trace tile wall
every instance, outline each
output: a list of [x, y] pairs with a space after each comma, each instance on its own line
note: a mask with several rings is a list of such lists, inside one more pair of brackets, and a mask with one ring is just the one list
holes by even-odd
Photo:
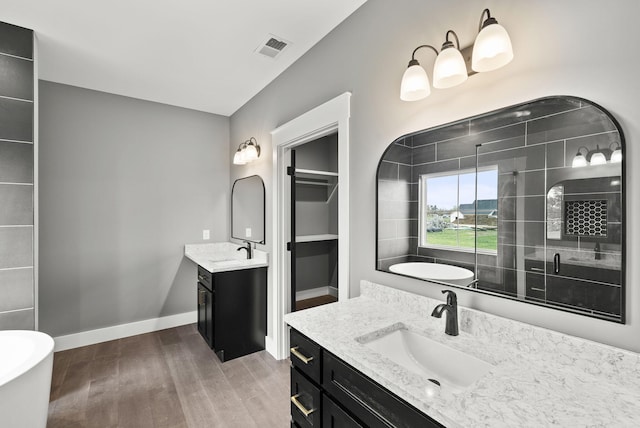
[[33, 36], [31, 30], [0, 22], [0, 298], [0, 329], [35, 329], [34, 297], [34, 81]]

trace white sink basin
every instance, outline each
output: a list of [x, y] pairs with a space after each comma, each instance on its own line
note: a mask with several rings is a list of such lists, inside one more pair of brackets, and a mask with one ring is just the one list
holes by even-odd
[[373, 339], [362, 344], [409, 370], [438, 381], [442, 388], [446, 388], [454, 392], [462, 391], [493, 368], [492, 365], [475, 357], [442, 344], [419, 334], [410, 331], [404, 328], [400, 328], [378, 338]]

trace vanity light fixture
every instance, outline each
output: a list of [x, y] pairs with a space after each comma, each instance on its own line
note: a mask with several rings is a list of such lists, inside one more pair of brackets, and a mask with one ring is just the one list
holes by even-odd
[[235, 154], [234, 153], [233, 164], [239, 165], [243, 165], [251, 162], [259, 158], [260, 152], [260, 147], [254, 137], [252, 137], [248, 140], [247, 140], [240, 144]]
[[608, 147], [611, 149], [611, 146], [615, 144], [616, 146], [611, 155], [610, 160], [611, 163], [618, 163], [622, 162], [622, 153], [621, 148], [619, 143], [615, 142]]
[[607, 160], [603, 152], [599, 150], [599, 146], [594, 153], [592, 153], [590, 158], [589, 161], [590, 165], [599, 165], [606, 164]]
[[[608, 163], [618, 163], [622, 161], [622, 152], [619, 143], [613, 142], [608, 148], [600, 149], [599, 145], [597, 145], [595, 150], [589, 150], [583, 146], [580, 147], [572, 162], [572, 168], [583, 167], [589, 165], [602, 165]], [[611, 148], [614, 144], [616, 146], [612, 152]], [[583, 148], [586, 153], [582, 153]]]
[[[460, 51], [459, 39], [457, 35], [452, 29], [446, 32], [446, 38], [438, 55], [435, 62], [434, 69], [433, 86], [436, 88], [448, 88], [456, 86], [466, 81], [468, 77], [467, 67], [464, 59]], [[454, 35], [456, 42], [456, 47], [449, 39], [449, 34]]]
[[[572, 162], [572, 167], [574, 168], [587, 166], [589, 164], [586, 158], [586, 156], [588, 153], [588, 149], [585, 148], [587, 147], [580, 147]], [[583, 155], [581, 151], [583, 148], [587, 152]]]
[[[403, 75], [401, 84], [400, 97], [402, 101], [416, 101], [427, 97], [431, 92], [428, 75], [415, 58], [416, 52], [422, 48], [431, 48], [437, 55], [433, 71], [433, 86], [440, 89], [449, 88], [456, 86], [466, 81], [469, 75], [467, 64], [461, 52], [459, 38], [453, 30], [448, 30], [440, 52], [431, 45], [421, 45], [414, 49], [407, 69]], [[513, 58], [513, 51], [509, 36], [505, 29], [497, 23], [496, 19], [491, 16], [489, 9], [485, 9], [481, 15], [479, 26], [479, 33], [472, 48], [473, 49], [471, 69], [477, 72], [493, 71], [509, 63]], [[449, 40], [450, 34], [455, 38], [456, 44]]]
[[[489, 9], [485, 9], [481, 15], [479, 27], [479, 33], [476, 38], [473, 49], [472, 60], [472, 69], [477, 72], [485, 72], [495, 70], [502, 67], [510, 62], [513, 58], [513, 50], [509, 35], [506, 30], [502, 26], [498, 24], [497, 20], [491, 16]], [[488, 17], [483, 21], [485, 14]]]
[[429, 79], [425, 70], [420, 66], [419, 62], [415, 59], [415, 55], [418, 50], [422, 48], [431, 48], [438, 56], [438, 52], [432, 45], [419, 45], [413, 52], [408, 67], [403, 76], [401, 84], [401, 91], [400, 98], [404, 101], [416, 101], [427, 97], [430, 93], [430, 86]]

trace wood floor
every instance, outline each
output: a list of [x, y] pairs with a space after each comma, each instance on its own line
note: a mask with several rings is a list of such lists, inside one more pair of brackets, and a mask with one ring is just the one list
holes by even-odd
[[47, 428], [107, 427], [168, 427], [288, 427], [290, 408], [289, 396], [290, 380], [288, 360], [277, 361], [264, 351], [226, 362], [222, 364], [197, 332], [195, 324], [55, 353], [48, 423]]

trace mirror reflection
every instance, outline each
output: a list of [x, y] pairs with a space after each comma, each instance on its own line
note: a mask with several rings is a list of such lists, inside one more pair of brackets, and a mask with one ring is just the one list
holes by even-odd
[[248, 177], [242, 178], [235, 181], [232, 188], [231, 221], [231, 237], [233, 238], [251, 242], [265, 244], [265, 192], [264, 183], [260, 176], [254, 175]]
[[573, 97], [548, 97], [401, 137], [390, 145], [381, 158], [377, 173], [377, 243], [376, 268], [380, 270], [433, 282], [472, 288], [478, 291], [618, 322], [624, 322], [623, 164], [624, 139], [615, 119], [606, 111], [589, 101]]

